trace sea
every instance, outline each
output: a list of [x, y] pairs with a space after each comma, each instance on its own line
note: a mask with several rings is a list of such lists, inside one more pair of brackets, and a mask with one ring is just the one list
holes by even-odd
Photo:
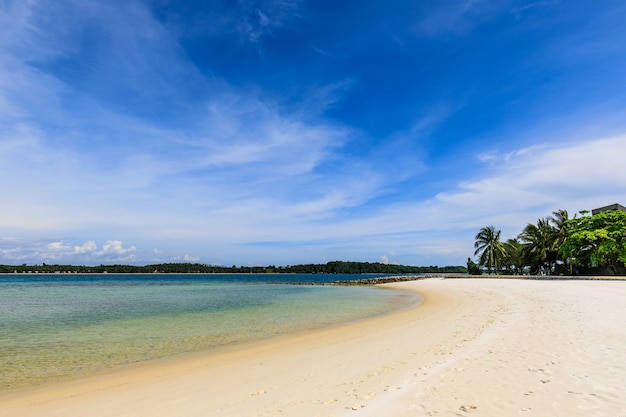
[[422, 300], [415, 293], [374, 286], [319, 285], [339, 280], [353, 280], [384, 275], [263, 274], [10, 274], [0, 276], [0, 392], [12, 391], [104, 372], [149, 361], [269, 339], [275, 337], [358, 321], [417, 305]]

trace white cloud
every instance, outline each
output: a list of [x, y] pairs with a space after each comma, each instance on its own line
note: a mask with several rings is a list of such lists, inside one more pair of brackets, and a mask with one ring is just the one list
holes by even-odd
[[295, 247], [304, 234], [313, 241], [319, 238], [319, 243], [309, 242], [311, 246], [336, 247], [338, 252], [373, 255], [383, 244], [399, 254], [413, 253], [413, 259], [422, 259], [425, 264], [436, 264], [444, 261], [461, 264], [473, 253], [473, 238], [479, 228], [492, 224], [501, 229], [505, 238], [515, 237], [527, 223], [534, 223], [538, 218], [547, 216], [557, 209], [567, 209], [572, 216], [578, 211], [615, 203], [626, 204], [626, 164], [622, 163], [626, 151], [626, 136], [615, 137], [537, 147], [511, 152], [508, 156], [495, 158], [489, 169], [475, 172], [472, 178], [458, 184], [458, 188], [439, 193], [435, 198], [386, 204], [375, 211], [352, 217], [333, 217], [322, 222], [280, 230], [281, 238], [288, 241], [292, 239]]
[[[14, 12], [17, 21], [13, 36], [3, 44], [8, 58], [0, 61], [0, 104], [13, 111], [0, 113], [3, 124], [0, 158], [0, 178], [10, 178], [4, 191], [20, 198], [2, 203], [0, 225], [21, 230], [36, 229], [52, 234], [67, 234], [99, 224], [116, 227], [142, 227], [147, 218], [157, 221], [169, 211], [197, 215], [189, 211], [210, 209], [225, 210], [270, 196], [286, 205], [294, 203], [305, 211], [335, 209], [349, 201], [362, 202], [363, 191], [370, 191], [381, 181], [373, 181], [371, 172], [362, 176], [371, 180], [366, 188], [354, 179], [353, 166], [343, 161], [332, 161], [336, 151], [350, 139], [350, 129], [316, 120], [343, 84], [329, 87], [322, 97], [290, 111], [281, 110], [259, 91], [239, 91], [221, 80], [200, 76], [193, 66], [179, 57], [175, 39], [137, 3], [125, 5], [128, 16], [98, 2], [85, 2], [80, 5], [65, 3], [58, 6], [60, 10], [47, 10], [46, 3], [35, 3]], [[200, 89], [210, 87], [211, 96], [191, 109], [192, 128], [179, 125], [174, 130], [119, 111], [117, 104], [100, 95], [101, 74], [111, 72], [107, 62], [122, 66], [112, 73], [125, 73], [119, 80], [106, 80], [107, 85], [133, 97], [151, 91], [167, 93], [172, 100], [149, 100], [168, 103], [168, 109], [178, 108], [178, 93], [162, 87], [182, 78]], [[85, 21], [78, 18], [81, 14], [99, 24], [93, 26], [110, 32], [88, 72], [95, 78], [71, 85], [31, 66], [33, 56], [42, 62], [57, 55], [75, 54], [80, 46], [74, 35], [84, 29]], [[287, 23], [296, 15], [297, 2], [268, 1], [259, 6], [273, 28]], [[333, 169], [339, 176], [331, 182], [326, 175], [305, 178], [331, 162], [337, 162]], [[53, 27], [40, 17], [48, 12], [66, 15], [63, 27]], [[165, 208], [149, 213], [141, 212], [144, 205]], [[52, 55], [39, 55], [40, 49], [50, 50]], [[122, 79], [143, 80], [125, 85]], [[111, 209], [102, 210], [103, 200]], [[219, 199], [197, 197], [219, 195]], [[175, 78], [168, 80], [163, 71]]]
[[212, 102], [209, 106], [203, 121], [204, 129], [196, 133], [201, 136], [191, 139], [177, 142], [196, 152], [198, 167], [224, 167], [236, 169], [246, 165], [253, 169], [262, 170], [264, 178], [271, 175], [290, 175], [307, 173], [314, 169], [332, 149], [340, 147], [348, 138], [349, 133], [345, 128], [303, 120], [299, 114], [282, 114], [270, 104], [253, 97], [231, 93], [226, 95], [226, 99]]
[[53, 250], [51, 251], [67, 250], [68, 246], [61, 241], [57, 242], [52, 242], [47, 245], [48, 249]]
[[482, 180], [463, 184], [463, 188], [470, 191], [475, 196], [480, 194], [484, 197], [500, 189], [498, 198], [510, 198], [512, 193], [519, 195], [534, 195], [537, 199], [540, 195], [545, 203], [572, 200], [587, 201], [591, 204], [598, 199], [622, 196], [626, 186], [626, 168], [622, 157], [626, 152], [626, 135], [608, 138], [538, 147], [509, 155], [502, 159], [502, 163], [498, 165], [493, 176]]
[[441, 192], [433, 202], [453, 228], [463, 223], [475, 225], [477, 221], [485, 224], [501, 223], [503, 227], [520, 227], [560, 208], [573, 212], [615, 202], [626, 195], [626, 166], [622, 161], [622, 155], [626, 154], [626, 135], [616, 137], [538, 147], [495, 157], [489, 160], [490, 167], [484, 171], [484, 175], [476, 174], [474, 178], [460, 183], [457, 189]]
[[105, 244], [102, 245], [102, 250], [97, 254], [102, 255], [111, 255], [109, 254], [121, 255], [136, 251], [136, 246], [131, 246], [124, 249], [122, 241], [116, 240], [107, 240]]
[[275, 29], [288, 25], [297, 17], [301, 1], [297, 0], [279, 0], [249, 1], [240, 1], [238, 5], [242, 13], [241, 20], [239, 24], [240, 30], [246, 35], [248, 40], [253, 43], [257, 42], [264, 36], [271, 35]]
[[543, 149], [550, 151], [550, 146], [546, 144], [542, 144], [538, 145], [535, 145], [520, 149], [517, 149], [507, 153], [503, 153], [493, 150], [488, 151], [477, 155], [477, 159], [481, 162], [490, 164], [505, 163], [509, 161], [518, 159], [523, 156], [533, 154], [539, 154]]
[[[562, 207], [571, 213], [614, 203], [626, 204], [626, 165], [622, 162], [626, 151], [626, 135], [510, 151], [495, 157], [484, 170], [477, 170], [455, 188], [441, 192], [432, 198], [391, 201], [379, 206], [369, 206], [361, 196], [375, 195], [382, 183], [371, 186], [365, 176], [354, 177], [354, 185], [347, 181], [329, 185], [327, 192], [305, 198], [300, 202], [277, 199], [270, 195], [265, 198], [237, 198], [235, 194], [214, 201], [208, 195], [206, 205], [197, 205], [197, 195], [188, 201], [182, 194], [183, 207], [177, 200], [172, 207], [165, 199], [162, 207], [138, 212], [116, 212], [115, 216], [127, 235], [131, 233], [139, 244], [127, 246], [120, 240], [108, 240], [100, 249], [93, 239], [76, 245], [57, 240], [29, 245], [24, 241], [4, 240], [0, 248], [1, 258], [20, 262], [25, 259], [48, 260], [80, 259], [87, 263], [131, 261], [157, 255], [162, 262], [172, 258], [168, 253], [175, 247], [182, 252], [201, 245], [214, 263], [254, 263], [309, 262], [313, 253], [322, 261], [333, 259], [385, 260], [379, 256], [381, 247], [394, 254], [394, 261], [424, 264], [463, 263], [473, 252], [473, 237], [479, 228], [491, 224], [502, 229], [504, 238], [514, 237], [527, 224]], [[243, 244], [268, 241], [268, 246], [255, 247], [253, 260]], [[154, 241], [167, 241], [168, 250], [153, 251], [142, 247], [151, 248]], [[187, 255], [177, 259], [188, 262], [205, 260], [202, 256]], [[274, 240], [286, 243], [272, 246]]]
[[[193, 253], [200, 242], [209, 254], [246, 263], [245, 256], [259, 256], [251, 261], [263, 263], [271, 251], [250, 255], [240, 248], [247, 243], [276, 240], [294, 243], [290, 251], [308, 257], [297, 245], [309, 245], [332, 257], [347, 254], [378, 259], [382, 249], [397, 250], [399, 260], [407, 253], [445, 257], [463, 256], [474, 229], [491, 223], [516, 234], [523, 225], [560, 207], [573, 211], [622, 201], [626, 193], [624, 162], [626, 136], [561, 143], [562, 134], [539, 145], [500, 152], [487, 150], [476, 157], [485, 164], [471, 173], [459, 165], [470, 163], [460, 159], [438, 194], [426, 183], [440, 180], [429, 176], [421, 144], [458, 109], [451, 105], [437, 105], [405, 130], [384, 138], [367, 138], [368, 149], [350, 146], [366, 133], [323, 119], [326, 111], [359, 83], [351, 79], [310, 87], [309, 99], [289, 109], [259, 88], [241, 89], [211, 75], [200, 74], [181, 52], [175, 33], [155, 19], [140, 2], [109, 3], [94, 1], [48, 3], [14, 1], [0, 9], [0, 21], [5, 29], [0, 40], [0, 183], [7, 198], [0, 202], [0, 233], [21, 239], [0, 241], [1, 259], [75, 259], [86, 262], [113, 262], [142, 256], [144, 248], [168, 247], [152, 254], [170, 260], [173, 254]], [[215, 25], [232, 25], [235, 18], [247, 24], [237, 28], [255, 41], [297, 20], [299, 1], [241, 1], [241, 10]], [[507, 6], [484, 1], [454, 1], [437, 4], [427, 21], [421, 21], [422, 34], [465, 33]], [[45, 70], [48, 63], [80, 53], [85, 38], [76, 35], [88, 30], [102, 31], [92, 57], [79, 62], [90, 67], [73, 69], [85, 79], [66, 81], [68, 76]], [[161, 120], [147, 120], [142, 107], [117, 100], [122, 96], [157, 108], [152, 112], [169, 115]], [[125, 247], [121, 240], [108, 240], [100, 248], [92, 238], [102, 238], [112, 236], [135, 243]], [[513, 139], [519, 143], [538, 143], [522, 130]], [[57, 236], [74, 236], [75, 243], [66, 243]], [[195, 261], [201, 257], [186, 255], [179, 259]], [[170, 122], [170, 113], [184, 115]]]
[[10, 238], [2, 238], [0, 242], [0, 262], [11, 262], [22, 261], [30, 263], [50, 262], [67, 263], [82, 263], [91, 264], [115, 262], [131, 262], [135, 260], [136, 247], [132, 246], [125, 248], [120, 240], [108, 240], [99, 251], [95, 240], [90, 240], [80, 245], [73, 245], [62, 240], [56, 240], [48, 241]]
[[74, 253], [78, 254], [91, 253], [96, 252], [97, 250], [97, 246], [95, 240], [91, 240], [86, 242], [83, 245], [79, 246], [74, 246]]
[[425, 18], [420, 19], [416, 27], [418, 33], [431, 36], [435, 36], [446, 35], [451, 33], [457, 35], [464, 35], [470, 32], [477, 26], [489, 20], [499, 13], [506, 9], [508, 1], [495, 2], [486, 0], [445, 0], [431, 5]]

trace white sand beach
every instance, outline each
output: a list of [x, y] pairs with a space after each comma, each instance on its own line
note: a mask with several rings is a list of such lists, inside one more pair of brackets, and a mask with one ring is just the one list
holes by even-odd
[[585, 416], [626, 417], [626, 281], [557, 281], [501, 279], [444, 279], [434, 278], [388, 285], [419, 291], [426, 299], [418, 308], [341, 327], [281, 338], [235, 350], [204, 353], [153, 363], [94, 377], [0, 396], [0, 416], [82, 417], [119, 416], [218, 416], [223, 417], [282, 416], [377, 416]]

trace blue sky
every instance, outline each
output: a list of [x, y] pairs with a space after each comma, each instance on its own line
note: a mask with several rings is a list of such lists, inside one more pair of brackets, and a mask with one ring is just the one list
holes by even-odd
[[289, 1], [285, 0], [195, 1], [86, 0], [28, 1], [3, 0], [0, 9], [0, 263], [147, 264], [165, 262], [195, 262], [224, 265], [284, 265], [345, 260], [423, 265], [462, 265], [473, 252], [474, 235], [482, 226], [493, 225], [507, 238], [516, 236], [525, 225], [562, 207], [572, 213], [614, 203], [626, 204], [626, 5], [621, 1], [480, 1]]

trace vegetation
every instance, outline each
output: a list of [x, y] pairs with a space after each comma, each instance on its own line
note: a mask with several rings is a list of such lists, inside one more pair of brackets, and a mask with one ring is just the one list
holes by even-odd
[[626, 212], [618, 210], [608, 210], [589, 216], [587, 211], [581, 211], [582, 217], [569, 218], [567, 210], [558, 210], [545, 218], [541, 218], [535, 223], [529, 223], [517, 237], [504, 242], [500, 240], [501, 231], [491, 226], [482, 228], [475, 238], [475, 256], [478, 256], [476, 264], [468, 258], [468, 273], [479, 274], [483, 272], [502, 274], [520, 274], [524, 273], [552, 275], [567, 274], [626, 274]]
[[500, 240], [501, 230], [496, 231], [493, 225], [481, 229], [475, 238], [475, 247], [476, 249], [474, 255], [479, 255], [479, 264], [487, 266], [489, 272], [492, 273], [500, 270], [500, 268], [507, 255], [505, 247]]
[[466, 267], [460, 266], [451, 266], [441, 267], [433, 266], [423, 267], [376, 263], [332, 261], [325, 264], [309, 264], [289, 266], [256, 266], [252, 267], [236, 266], [229, 267], [194, 263], [170, 263], [141, 266], [117, 265], [83, 266], [41, 264], [43, 265], [28, 265], [24, 264], [19, 266], [0, 265], [0, 273], [26, 273], [30, 272], [37, 273], [315, 273], [338, 274], [357, 274], [372, 273], [395, 274], [424, 273], [467, 273]]
[[591, 216], [573, 219], [567, 222], [569, 236], [560, 248], [560, 253], [569, 259], [575, 267], [584, 267], [608, 268], [612, 274], [623, 274], [626, 264], [626, 212], [614, 210], [609, 210]]

